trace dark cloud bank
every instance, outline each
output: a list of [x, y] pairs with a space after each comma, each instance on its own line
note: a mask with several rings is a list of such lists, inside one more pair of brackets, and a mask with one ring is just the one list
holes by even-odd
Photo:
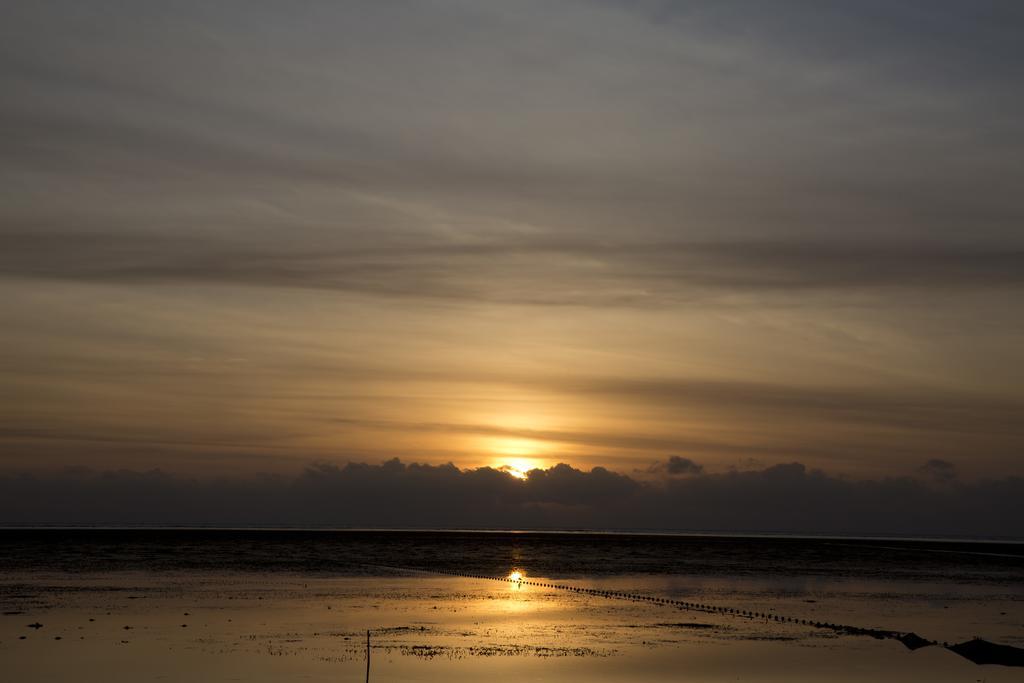
[[666, 461], [662, 468], [676, 475], [648, 482], [599, 468], [584, 472], [563, 464], [546, 471], [534, 470], [525, 482], [492, 468], [461, 470], [452, 465], [405, 464], [395, 460], [382, 464], [313, 465], [299, 476], [200, 481], [156, 471], [68, 471], [50, 475], [12, 474], [0, 477], [0, 525], [284, 525], [370, 527], [626, 529], [843, 534], [935, 535], [1024, 538], [1024, 479], [1015, 477], [964, 484], [946, 467], [939, 481], [905, 477], [860, 481], [842, 479], [792, 463], [755, 470], [706, 475], [693, 463], [679, 474], [678, 462]]

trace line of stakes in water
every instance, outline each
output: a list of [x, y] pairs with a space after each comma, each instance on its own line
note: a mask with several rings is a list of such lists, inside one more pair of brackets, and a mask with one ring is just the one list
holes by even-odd
[[[471, 573], [434, 569], [414, 569], [413, 571], [545, 588], [592, 596], [669, 606], [681, 609], [752, 619], [764, 619], [771, 622], [786, 623], [830, 630], [845, 635], [869, 636], [878, 639], [895, 639], [912, 651], [931, 646], [941, 646], [977, 664], [996, 664], [1008, 666], [1024, 666], [1024, 649], [992, 643], [978, 638], [953, 645], [921, 637], [915, 633], [860, 627], [829, 622], [817, 621], [761, 612], [620, 591], [588, 588], [505, 576], [498, 577]], [[408, 571], [412, 568], [392, 568]]]

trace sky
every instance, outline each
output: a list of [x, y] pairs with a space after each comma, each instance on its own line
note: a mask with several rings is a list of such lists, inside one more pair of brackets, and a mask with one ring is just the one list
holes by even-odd
[[0, 476], [64, 477], [75, 472], [160, 473], [196, 482], [269, 476], [295, 479], [350, 463], [503, 468], [514, 476], [563, 463], [584, 475], [597, 468], [648, 488], [785, 469], [851, 484], [903, 479], [924, 486], [982, 486], [1024, 477], [1024, 74], [1023, 7], [1015, 1], [633, 2], [80, 2], [4, 2], [0, 13]]

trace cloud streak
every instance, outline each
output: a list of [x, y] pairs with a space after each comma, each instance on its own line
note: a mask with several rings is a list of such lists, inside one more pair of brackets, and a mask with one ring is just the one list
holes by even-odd
[[715, 244], [594, 245], [586, 243], [428, 244], [398, 248], [325, 248], [310, 253], [283, 247], [264, 248], [214, 239], [149, 236], [144, 238], [108, 233], [4, 233], [0, 233], [0, 273], [12, 276], [123, 284], [210, 284], [321, 289], [364, 295], [480, 302], [568, 305], [666, 305], [739, 291], [762, 294], [818, 291], [927, 290], [931, 292], [1021, 287], [1024, 283], [1024, 250], [971, 247], [918, 247], [749, 243]]

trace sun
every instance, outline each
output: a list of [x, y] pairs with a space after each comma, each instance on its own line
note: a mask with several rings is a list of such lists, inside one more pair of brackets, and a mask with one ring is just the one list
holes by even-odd
[[521, 480], [526, 480], [530, 471], [536, 469], [543, 469], [547, 463], [544, 455], [544, 445], [536, 440], [516, 437], [489, 438], [484, 444], [484, 448], [492, 453], [491, 467]]
[[531, 459], [523, 458], [513, 458], [509, 459], [504, 459], [504, 462], [495, 468], [503, 471], [520, 480], [527, 480], [529, 471], [538, 468], [537, 463]]
[[513, 582], [522, 582], [524, 578], [524, 573], [520, 570], [516, 569], [511, 571], [507, 578]]

